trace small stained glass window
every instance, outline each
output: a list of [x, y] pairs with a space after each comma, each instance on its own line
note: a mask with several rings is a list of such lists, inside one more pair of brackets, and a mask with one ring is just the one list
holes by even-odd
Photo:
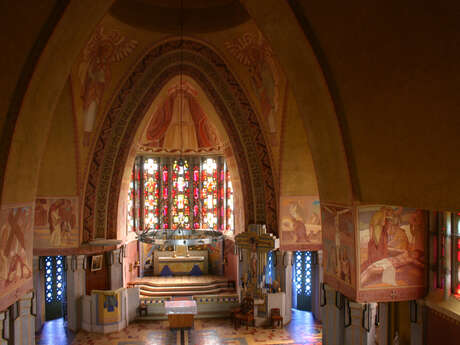
[[64, 282], [64, 269], [63, 262], [64, 258], [61, 256], [48, 256], [44, 257], [45, 267], [45, 297], [46, 303], [52, 303], [58, 301], [62, 301], [64, 294], [65, 283]]
[[310, 296], [312, 287], [311, 260], [311, 252], [299, 251], [294, 252], [295, 257], [294, 272], [295, 276], [294, 280], [297, 294], [302, 295]]

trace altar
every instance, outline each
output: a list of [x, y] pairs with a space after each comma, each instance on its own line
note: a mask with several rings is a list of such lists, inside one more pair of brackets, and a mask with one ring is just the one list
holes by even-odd
[[181, 300], [177, 301], [168, 301], [164, 302], [166, 314], [168, 315], [169, 327], [172, 328], [193, 328], [194, 322], [194, 317], [197, 313], [197, 304], [195, 300]]
[[208, 275], [208, 250], [194, 250], [192, 251], [187, 251], [186, 253], [170, 251], [155, 251], [153, 259], [153, 270], [155, 276], [164, 275], [187, 275], [195, 273], [195, 275]]

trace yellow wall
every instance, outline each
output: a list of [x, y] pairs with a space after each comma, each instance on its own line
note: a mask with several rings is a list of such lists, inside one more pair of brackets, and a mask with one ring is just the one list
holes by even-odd
[[294, 98], [291, 92], [288, 92], [285, 116], [282, 137], [280, 171], [281, 169], [280, 188], [280, 195], [285, 196], [318, 195], [318, 190], [315, 172], [307, 138], [303, 123], [299, 115], [297, 106]]
[[76, 158], [75, 135], [74, 123], [72, 109], [72, 100], [71, 95], [70, 82], [67, 82], [57, 105], [49, 133], [47, 142], [40, 168], [40, 174], [37, 192], [37, 196], [72, 196], [77, 195], [77, 179]]

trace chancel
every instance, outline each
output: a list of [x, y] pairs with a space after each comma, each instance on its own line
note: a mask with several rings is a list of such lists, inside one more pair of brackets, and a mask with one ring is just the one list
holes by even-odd
[[193, 0], [73, 0], [17, 1], [1, 1], [0, 160], [0, 345], [28, 344], [192, 344], [457, 345], [460, 341], [460, 119], [460, 36], [460, 1], [419, 1]]

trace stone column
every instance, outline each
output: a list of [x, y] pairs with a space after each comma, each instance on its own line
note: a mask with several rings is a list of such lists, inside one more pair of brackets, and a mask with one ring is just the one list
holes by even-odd
[[123, 259], [120, 255], [120, 249], [116, 249], [109, 254], [109, 260], [110, 282], [110, 289], [115, 290], [123, 287]]
[[67, 310], [68, 328], [73, 331], [77, 331], [81, 328], [82, 316], [82, 299], [86, 292], [86, 276], [85, 271], [83, 268], [84, 260], [86, 259], [84, 255], [77, 256], [66, 256], [67, 264]]
[[343, 345], [345, 336], [344, 321], [344, 305], [340, 302], [338, 308], [336, 304], [336, 290], [325, 284], [321, 295], [320, 302], [322, 302], [321, 311], [323, 328], [322, 333], [323, 340], [323, 345]]
[[[349, 302], [351, 321], [348, 315], [346, 315], [346, 322], [351, 322], [350, 326], [345, 329], [345, 341], [344, 345], [353, 345], [358, 344], [367, 345], [371, 345], [375, 344], [376, 337], [375, 336], [375, 319], [376, 303], [363, 303]], [[345, 314], [347, 314], [349, 310], [345, 310]]]
[[[388, 323], [389, 317], [389, 303], [385, 303], [381, 302], [383, 303], [378, 303], [378, 308], [376, 304], [376, 310], [374, 315], [375, 333], [375, 344], [382, 345], [393, 345], [389, 341], [388, 337], [389, 321]], [[378, 316], [376, 315], [378, 311]]]
[[279, 275], [280, 279], [280, 285], [281, 289], [285, 292], [285, 313], [283, 316], [283, 323], [286, 324], [291, 321], [291, 317], [292, 299], [292, 264], [291, 266], [292, 255], [293, 255], [291, 251], [282, 252], [282, 254], [278, 259], [278, 265], [280, 273]]
[[312, 312], [316, 320], [321, 321], [321, 311], [320, 304], [321, 290], [320, 292], [321, 287], [321, 283], [323, 280], [322, 257], [322, 251], [320, 250], [313, 253], [314, 257], [312, 261], [312, 296], [311, 294], [312, 300]]
[[3, 338], [3, 334], [4, 334], [3, 330], [9, 326], [7, 324], [6, 326], [7, 320], [7, 314], [6, 316], [7, 311], [3, 311], [1, 312], [0, 313], [0, 345], [8, 345], [8, 344], [7, 340]]
[[45, 274], [44, 269], [40, 270], [40, 257], [34, 255], [33, 260], [33, 282], [35, 293], [35, 307], [36, 311], [35, 324], [35, 330], [40, 331], [45, 321], [46, 321], [45, 316]]
[[17, 303], [17, 311], [18, 315], [14, 322], [14, 345], [29, 345], [35, 344], [35, 316], [31, 314], [34, 296], [34, 292], [29, 292], [20, 299]]
[[424, 344], [424, 317], [423, 313], [424, 303], [422, 300], [418, 300], [411, 303], [411, 309], [410, 313], [411, 321], [411, 334], [411, 345], [415, 345]]

